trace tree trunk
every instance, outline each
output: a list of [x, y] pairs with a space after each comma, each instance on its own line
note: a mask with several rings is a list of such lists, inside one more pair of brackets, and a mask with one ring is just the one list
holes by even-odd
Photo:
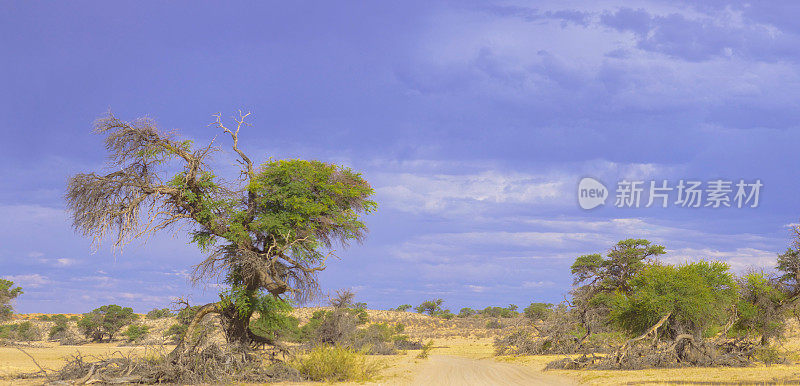
[[249, 326], [250, 320], [252, 316], [252, 312], [248, 312], [242, 316], [232, 304], [221, 312], [223, 326], [227, 342], [230, 344], [237, 344], [248, 345], [252, 342]]

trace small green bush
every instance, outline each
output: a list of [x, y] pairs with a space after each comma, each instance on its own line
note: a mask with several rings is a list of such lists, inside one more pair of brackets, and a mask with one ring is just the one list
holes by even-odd
[[49, 315], [44, 314], [42, 315], [37, 316], [37, 320], [42, 321], [50, 321], [51, 319]]
[[467, 307], [463, 308], [462, 308], [457, 316], [460, 318], [471, 317], [477, 314], [477, 312], [471, 308]]
[[526, 318], [532, 321], [536, 321], [543, 320], [552, 312], [554, 305], [549, 303], [532, 303], [522, 311]]
[[49, 329], [48, 339], [52, 340], [57, 339], [61, 337], [67, 332], [69, 319], [63, 314], [59, 314], [54, 316], [50, 319], [55, 324]]
[[435, 315], [438, 317], [446, 320], [450, 320], [457, 316], [448, 310], [444, 310], [444, 311], [437, 314]]
[[485, 317], [500, 318], [511, 318], [517, 316], [518, 314], [516, 305], [511, 305], [507, 307], [502, 307], [490, 306], [478, 312]]
[[443, 299], [435, 299], [431, 300], [425, 301], [418, 306], [414, 308], [418, 313], [426, 313], [432, 316], [443, 311], [441, 306], [444, 302]]
[[101, 341], [107, 338], [108, 342], [112, 340], [114, 335], [124, 326], [131, 323], [139, 317], [134, 314], [132, 308], [128, 307], [124, 308], [118, 305], [106, 305], [98, 308], [89, 313], [85, 314], [77, 324], [78, 327], [85, 336], [93, 341]]
[[42, 339], [42, 331], [30, 321], [26, 321], [21, 323], [5, 325], [0, 326], [0, 338], [16, 341], [37, 341]]
[[368, 362], [366, 355], [362, 352], [336, 345], [338, 346], [318, 346], [314, 348], [307, 355], [297, 359], [295, 366], [300, 373], [309, 379], [314, 381], [337, 382], [363, 382], [370, 381], [379, 372], [379, 366], [375, 363]]
[[127, 337], [128, 341], [133, 342], [137, 342], [143, 339], [149, 331], [149, 327], [145, 325], [136, 324], [132, 324], [122, 333]]
[[160, 319], [165, 318], [171, 317], [174, 315], [172, 311], [167, 308], [162, 308], [164, 309], [154, 309], [150, 311], [146, 314], [146, 318], [152, 320]]
[[423, 344], [419, 341], [414, 341], [410, 339], [408, 335], [396, 335], [392, 337], [393, 343], [394, 348], [398, 350], [420, 350], [423, 348]]
[[428, 342], [423, 345], [421, 351], [416, 357], [416, 358], [420, 359], [424, 359], [428, 358], [429, 355], [434, 346], [434, 342], [433, 340], [429, 340]]
[[13, 282], [5, 279], [0, 279], [0, 321], [10, 320], [14, 310], [12, 304], [15, 298], [22, 294], [23, 292], [21, 287], [15, 287]]
[[175, 323], [170, 326], [163, 334], [165, 337], [169, 338], [171, 342], [176, 343], [180, 341], [188, 330], [188, 325], [183, 324], [179, 323]]
[[759, 361], [769, 366], [769, 365], [778, 363], [782, 363], [786, 360], [776, 346], [761, 346], [756, 348], [753, 353], [755, 358]]
[[412, 308], [414, 308], [409, 304], [404, 304], [399, 306], [395, 309], [396, 311], [405, 312]]
[[489, 329], [500, 329], [504, 326], [500, 323], [500, 321], [496, 319], [492, 319], [486, 323], [485, 327]]

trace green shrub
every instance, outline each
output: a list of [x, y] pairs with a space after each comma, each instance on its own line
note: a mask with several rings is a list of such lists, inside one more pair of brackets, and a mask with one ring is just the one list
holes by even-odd
[[80, 331], [89, 339], [93, 341], [101, 341], [106, 337], [108, 341], [112, 340], [114, 335], [124, 326], [131, 323], [139, 317], [134, 314], [132, 309], [128, 307], [123, 307], [116, 305], [107, 305], [98, 308], [89, 313], [85, 314], [77, 324]]
[[179, 323], [173, 323], [163, 334], [164, 336], [170, 339], [171, 342], [176, 343], [180, 341], [188, 330], [188, 325]]
[[0, 279], [0, 321], [5, 321], [10, 319], [13, 314], [12, 301], [24, 292], [20, 287], [15, 287], [13, 282], [5, 279]]
[[769, 339], [782, 337], [785, 329], [786, 317], [783, 305], [788, 296], [778, 288], [762, 273], [751, 272], [739, 279], [740, 296], [736, 308], [738, 312], [738, 317], [731, 332], [740, 335], [760, 336], [763, 346], [768, 343]]
[[0, 338], [16, 341], [37, 341], [42, 339], [42, 331], [30, 321], [26, 321], [21, 323], [5, 325], [0, 326]]
[[435, 316], [446, 320], [450, 320], [454, 318], [456, 316], [448, 310], [443, 310], [443, 311], [436, 314]]
[[392, 337], [392, 339], [394, 348], [398, 350], [420, 350], [423, 348], [423, 344], [419, 341], [411, 341], [408, 335], [396, 335]]
[[314, 381], [337, 382], [364, 382], [369, 381], [379, 372], [378, 364], [368, 362], [366, 355], [362, 352], [336, 345], [338, 346], [318, 346], [314, 348], [307, 355], [297, 359], [295, 366], [300, 373], [309, 379]]
[[149, 327], [145, 325], [136, 324], [132, 324], [122, 333], [127, 337], [128, 341], [133, 342], [137, 342], [143, 339], [149, 331]]
[[428, 342], [423, 345], [421, 351], [416, 357], [416, 358], [420, 359], [424, 359], [428, 358], [429, 355], [434, 346], [434, 342], [433, 340], [429, 340]]
[[409, 304], [404, 304], [399, 306], [394, 310], [398, 311], [403, 312], [407, 311], [413, 307]]
[[173, 316], [173, 312], [167, 308], [162, 308], [164, 309], [154, 309], [150, 311], [146, 314], [146, 318], [152, 320], [160, 319], [165, 318], [171, 317]]
[[516, 312], [517, 306], [515, 305], [511, 305], [508, 307], [496, 307], [489, 306], [479, 312], [481, 316], [496, 318], [511, 318], [517, 316], [519, 312]]
[[441, 306], [443, 303], [443, 299], [436, 299], [432, 300], [425, 301], [414, 309], [419, 313], [426, 313], [432, 316], [443, 311]]
[[753, 353], [755, 359], [769, 366], [769, 365], [778, 363], [782, 363], [786, 360], [776, 346], [760, 346], [755, 349]]
[[499, 329], [503, 328], [503, 326], [498, 319], [491, 319], [493, 320], [489, 320], [486, 324], [485, 327], [489, 329]]
[[458, 316], [460, 318], [470, 317], [473, 316], [477, 314], [477, 312], [471, 308], [467, 307], [460, 309]]
[[55, 324], [49, 329], [48, 339], [52, 340], [61, 338], [68, 330], [68, 323], [69, 319], [63, 314], [54, 315], [51, 319]]
[[44, 314], [42, 315], [38, 315], [36, 319], [40, 321], [50, 321], [51, 319], [49, 315]]
[[723, 263], [702, 261], [678, 266], [649, 265], [631, 278], [629, 283], [630, 289], [627, 293], [617, 292], [611, 294], [598, 296], [595, 301], [602, 302], [610, 306], [611, 311], [610, 316], [613, 322], [632, 334], [641, 334], [653, 325], [666, 314], [671, 313], [665, 330], [689, 332], [698, 337], [711, 325], [724, 324], [729, 318], [729, 313], [737, 298], [737, 284], [729, 270], [729, 266]]
[[253, 332], [260, 336], [293, 341], [298, 341], [300, 337], [299, 320], [289, 315], [292, 309], [291, 304], [284, 300], [271, 296], [261, 298], [259, 308], [263, 313], [259, 314], [258, 319], [251, 319], [250, 327]]
[[532, 303], [527, 307], [523, 311], [525, 317], [532, 321], [544, 320], [552, 310], [554, 304], [546, 303]]

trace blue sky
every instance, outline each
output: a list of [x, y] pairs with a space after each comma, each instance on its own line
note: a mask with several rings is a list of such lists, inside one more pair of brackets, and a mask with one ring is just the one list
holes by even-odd
[[[25, 292], [16, 305], [19, 312], [84, 312], [103, 304], [120, 303], [141, 311], [166, 306], [174, 296], [190, 295], [195, 303], [215, 299], [214, 285], [191, 287], [185, 276], [203, 256], [180, 234], [164, 234], [113, 255], [108, 244], [93, 252], [88, 242], [71, 231], [62, 196], [70, 175], [104, 167], [103, 139], [91, 133], [91, 122], [110, 108], [124, 120], [149, 115], [164, 129], [173, 129], [202, 144], [218, 133], [208, 125], [216, 112], [230, 117], [238, 108], [253, 112], [252, 126], [241, 134], [243, 148], [254, 158], [312, 158], [346, 165], [362, 172], [375, 188], [380, 211], [366, 219], [371, 231], [366, 243], [341, 251], [320, 277], [325, 291], [351, 287], [370, 307], [385, 308], [441, 297], [450, 309], [561, 300], [570, 288], [569, 266], [577, 255], [605, 251], [617, 240], [630, 237], [647, 238], [667, 246], [669, 263], [701, 259], [725, 260], [736, 270], [771, 268], [776, 254], [789, 245], [789, 226], [800, 219], [798, 164], [800, 101], [800, 6], [793, 2], [676, 1], [498, 2], [17, 2], [0, 4], [0, 78], [3, 139], [0, 148], [0, 275], [23, 285]], [[618, 180], [757, 180], [763, 183], [758, 208], [616, 208], [613, 203], [588, 211], [578, 207], [576, 186], [587, 175], [603, 181], [613, 191]], [[227, 150], [216, 157], [215, 166], [227, 173], [235, 172], [234, 154]]]

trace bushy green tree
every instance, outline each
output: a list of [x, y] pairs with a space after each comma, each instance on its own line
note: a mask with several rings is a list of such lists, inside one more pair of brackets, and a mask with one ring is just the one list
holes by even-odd
[[760, 336], [762, 345], [768, 344], [770, 339], [783, 336], [786, 320], [783, 304], [787, 298], [787, 294], [781, 291], [764, 273], [756, 272], [751, 272], [739, 279], [740, 296], [737, 305], [738, 317], [734, 325], [734, 331], [742, 334]]
[[597, 287], [600, 291], [611, 292], [618, 290], [625, 292], [629, 290], [628, 281], [638, 272], [644, 269], [648, 260], [665, 253], [665, 247], [658, 245], [653, 245], [650, 241], [642, 239], [627, 239], [617, 243], [608, 253], [605, 258], [599, 254], [586, 255], [578, 257], [571, 267], [571, 272], [574, 277], [575, 284], [591, 285]]
[[116, 333], [124, 326], [129, 324], [138, 319], [130, 307], [123, 307], [113, 304], [99, 307], [91, 312], [83, 315], [81, 319], [77, 324], [80, 331], [89, 339], [93, 341], [99, 342], [104, 340], [111, 341]]
[[640, 270], [627, 281], [628, 292], [619, 290], [611, 294], [605, 294], [596, 298], [595, 302], [605, 302], [610, 308], [610, 318], [616, 325], [633, 334], [643, 333], [666, 315], [670, 315], [664, 330], [673, 337], [678, 334], [687, 333], [700, 337], [707, 328], [725, 324], [729, 319], [737, 299], [737, 283], [727, 264], [701, 261], [677, 266], [667, 265], [651, 265]]
[[572, 292], [573, 313], [585, 332], [581, 340], [586, 338], [593, 333], [607, 331], [607, 325], [609, 309], [605, 303], [594, 301], [597, 296], [620, 292], [624, 294], [630, 290], [629, 282], [632, 277], [650, 264], [655, 263], [654, 258], [665, 253], [665, 248], [643, 239], [628, 239], [617, 242], [609, 251], [605, 257], [600, 254], [585, 255], [578, 257], [571, 267], [571, 271], [576, 287]]
[[138, 342], [142, 340], [146, 336], [149, 331], [149, 327], [145, 325], [139, 324], [131, 324], [123, 333], [127, 339], [131, 342]]
[[481, 316], [497, 318], [510, 318], [514, 317], [518, 315], [517, 311], [516, 313], [517, 306], [513, 305], [509, 307], [488, 306], [482, 310], [478, 311]]
[[404, 312], [412, 308], [413, 307], [409, 304], [404, 304], [399, 306], [394, 310]]
[[477, 312], [471, 308], [467, 307], [460, 309], [458, 316], [457, 314], [457, 316], [461, 318], [469, 317], [473, 316], [477, 314]]
[[425, 301], [416, 307], [415, 306], [415, 310], [419, 313], [426, 313], [429, 315], [433, 316], [443, 311], [441, 306], [444, 302], [443, 299], [434, 299]]
[[218, 115], [214, 125], [230, 136], [242, 167], [240, 183], [224, 183], [210, 167], [209, 157], [217, 148], [212, 145], [195, 147], [190, 140], [177, 140], [173, 134], [160, 131], [152, 120], [123, 121], [110, 114], [96, 121], [95, 131], [106, 136], [106, 145], [112, 163], [110, 172], [79, 174], [70, 179], [66, 199], [76, 230], [93, 238], [96, 243], [112, 235], [116, 246], [122, 246], [132, 239], [180, 224], [190, 227], [193, 242], [209, 256], [194, 269], [194, 280], [219, 276], [231, 289], [222, 295], [221, 301], [205, 305], [196, 314], [200, 318], [213, 312], [223, 316], [227, 341], [242, 343], [273, 343], [266, 337], [261, 337], [250, 330], [250, 320], [265, 293], [279, 297], [288, 294], [303, 300], [318, 291], [317, 273], [323, 270], [333, 245], [363, 240], [368, 229], [359, 216], [376, 210], [377, 204], [370, 199], [374, 189], [360, 175], [348, 168], [318, 161], [294, 160], [271, 160], [258, 166], [239, 147], [239, 133], [249, 115], [240, 113], [235, 128], [226, 127]]
[[52, 317], [51, 320], [54, 324], [50, 329], [48, 337], [52, 340], [52, 339], [56, 339], [67, 332], [69, 319], [65, 315], [61, 314], [57, 314]]
[[552, 313], [553, 304], [547, 303], [536, 303], [531, 303], [531, 304], [523, 310], [524, 316], [528, 319], [532, 321], [544, 320], [551, 311]]
[[12, 304], [13, 300], [23, 293], [22, 288], [14, 285], [12, 281], [4, 279], [0, 279], [0, 321], [5, 321], [10, 319], [13, 314], [13, 308]]
[[174, 316], [171, 310], [167, 308], [162, 308], [164, 309], [154, 309], [150, 311], [146, 314], [146, 318], [152, 320], [166, 318]]

